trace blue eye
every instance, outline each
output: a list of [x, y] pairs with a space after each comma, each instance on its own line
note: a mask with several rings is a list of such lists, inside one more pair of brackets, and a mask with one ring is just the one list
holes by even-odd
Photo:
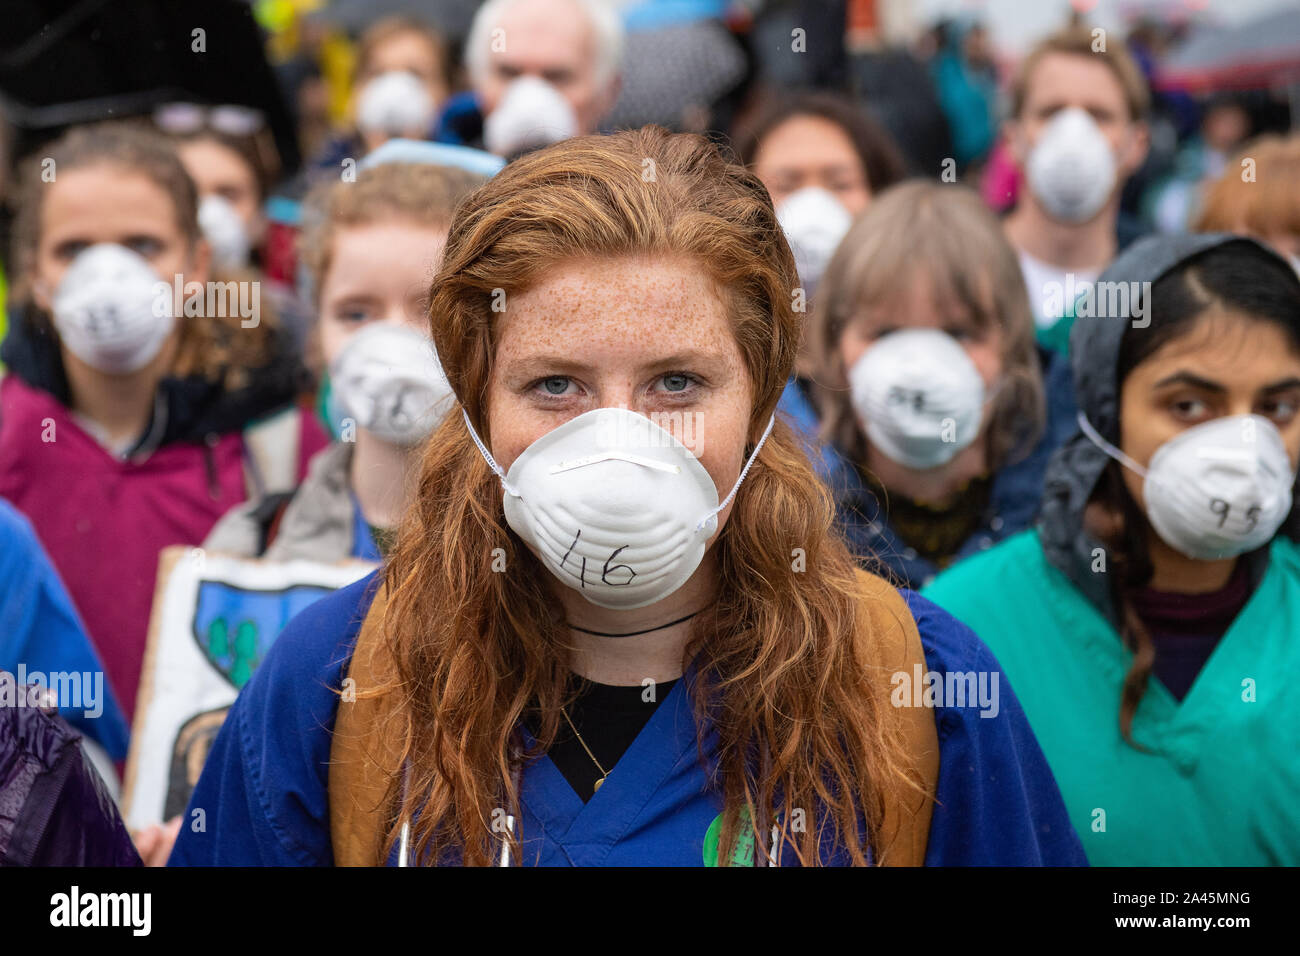
[[542, 385], [548, 394], [555, 395], [562, 395], [567, 389], [569, 382], [567, 378], [560, 376], [554, 376], [542, 380]]
[[663, 376], [662, 382], [664, 382], [666, 390], [672, 392], [678, 392], [686, 390], [692, 383], [691, 377], [682, 373], [673, 373]]

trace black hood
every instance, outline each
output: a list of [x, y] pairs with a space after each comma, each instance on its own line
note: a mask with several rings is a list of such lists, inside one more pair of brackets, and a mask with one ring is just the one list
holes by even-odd
[[[309, 375], [292, 349], [288, 332], [277, 328], [268, 364], [251, 371], [247, 387], [229, 390], [222, 383], [199, 376], [163, 378], [159, 383], [153, 416], [133, 454], [178, 442], [202, 442], [210, 435], [241, 430], [250, 423], [292, 404], [309, 385]], [[13, 308], [10, 314], [10, 328], [0, 348], [0, 361], [28, 385], [46, 391], [67, 407], [72, 401], [57, 336], [51, 325], [33, 310]]]
[[[1143, 296], [1161, 278], [1189, 259], [1227, 243], [1242, 242], [1256, 246], [1285, 263], [1280, 256], [1254, 240], [1228, 234], [1149, 236], [1130, 245], [1100, 276], [1097, 283], [1124, 283], [1135, 292], [1128, 301], [1128, 315], [1075, 318], [1070, 335], [1070, 353], [1077, 406], [1100, 435], [1113, 445], [1119, 445], [1119, 384], [1116, 380], [1121, 342], [1131, 323], [1149, 320], [1150, 303]], [[1110, 458], [1079, 430], [1053, 455], [1048, 467], [1037, 527], [1044, 551], [1049, 562], [1065, 573], [1094, 606], [1115, 621], [1108, 576], [1093, 572], [1094, 551], [1104, 546], [1083, 529], [1084, 510]], [[1291, 534], [1295, 511], [1282, 530]]]

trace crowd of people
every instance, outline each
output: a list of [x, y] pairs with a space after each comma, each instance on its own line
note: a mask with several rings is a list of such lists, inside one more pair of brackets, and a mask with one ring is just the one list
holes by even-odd
[[[1008, 65], [976, 20], [949, 20], [903, 47], [877, 36], [873, 4], [486, 0], [462, 29], [403, 13], [347, 31], [303, 15], [265, 38], [306, 161], [287, 166], [265, 112], [244, 104], [175, 101], [55, 131], [14, 163], [0, 335], [0, 775], [0, 862], [191, 865], [1300, 865], [1300, 698], [1286, 677], [1300, 665], [1300, 519], [1292, 509], [1300, 450], [1300, 144], [1265, 89], [1193, 96], [1159, 85], [1149, 23], [1125, 42], [1074, 17]], [[367, 562], [377, 570], [313, 603], [253, 654], [179, 815], [128, 831], [114, 810], [129, 752], [143, 746], [143, 683], [157, 629], [160, 553], [176, 546], [270, 564]], [[29, 690], [21, 675], [103, 675], [96, 707]]]

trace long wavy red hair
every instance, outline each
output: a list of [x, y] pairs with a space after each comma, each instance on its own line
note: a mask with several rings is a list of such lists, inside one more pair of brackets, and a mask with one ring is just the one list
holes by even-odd
[[[854, 639], [865, 622], [855, 564], [832, 528], [833, 505], [793, 433], [779, 421], [736, 497], [731, 517], [715, 542], [720, 578], [717, 603], [694, 619], [686, 659], [696, 662], [693, 707], [716, 733], [714, 781], [724, 803], [719, 859], [730, 860], [745, 820], [781, 821], [778, 854], [788, 848], [802, 863], [817, 864], [828, 850], [844, 851], [855, 864], [867, 863], [884, 814], [884, 787], [906, 776], [901, 732], [885, 685], [869, 676]], [[378, 693], [390, 695], [407, 778], [389, 782], [390, 851], [401, 820], [409, 820], [415, 861], [486, 865], [495, 858], [494, 810], [518, 807], [513, 761], [527, 761], [554, 743], [569, 693], [566, 630], [552, 577], [504, 521], [501, 484], [479, 455], [459, 413], [443, 421], [424, 449], [415, 501], [404, 520], [385, 575], [389, 598], [383, 624], [397, 676]], [[768, 421], [792, 368], [799, 336], [795, 265], [763, 186], [703, 138], [651, 128], [575, 139], [520, 158], [468, 197], [458, 210], [430, 298], [433, 337], [448, 378], [477, 430], [489, 444], [485, 399], [496, 342], [493, 303], [525, 289], [558, 262], [582, 258], [654, 254], [689, 255], [728, 292], [735, 335], [754, 385], [750, 450]], [[537, 715], [538, 750], [525, 752], [518, 727], [527, 712]], [[784, 809], [806, 808], [804, 832], [790, 832]]]

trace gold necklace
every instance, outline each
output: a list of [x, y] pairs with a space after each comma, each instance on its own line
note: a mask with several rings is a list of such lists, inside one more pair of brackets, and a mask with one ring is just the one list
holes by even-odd
[[566, 709], [562, 706], [561, 711], [579, 743], [596, 766], [602, 775], [595, 783], [593, 789], [593, 793], [599, 790], [608, 775], [608, 774], [587, 745], [569, 717]]

